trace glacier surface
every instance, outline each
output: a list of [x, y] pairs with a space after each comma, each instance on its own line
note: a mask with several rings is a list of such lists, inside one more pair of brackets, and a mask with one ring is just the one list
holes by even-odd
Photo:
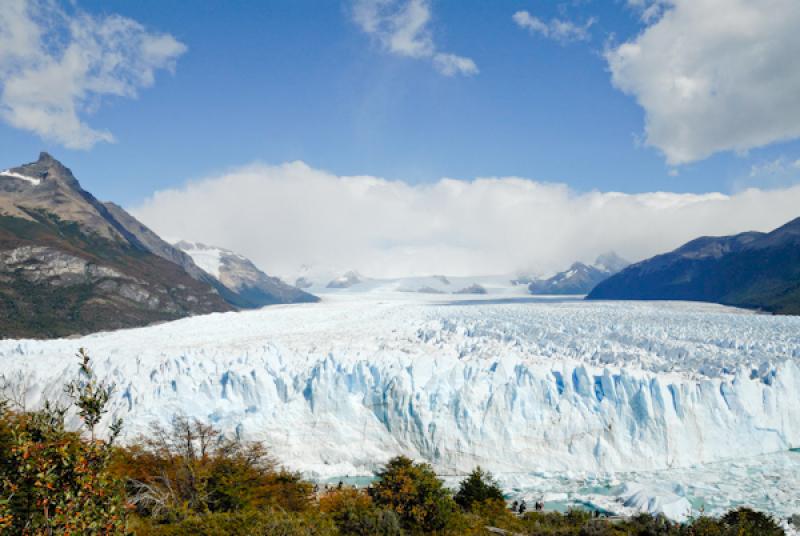
[[[800, 445], [800, 318], [766, 316], [710, 304], [627, 302], [591, 302], [539, 298], [482, 299], [372, 293], [367, 295], [330, 295], [320, 304], [277, 306], [249, 312], [214, 314], [148, 327], [52, 341], [0, 340], [0, 371], [7, 386], [33, 406], [45, 399], [63, 397], [63, 384], [78, 373], [73, 355], [79, 346], [88, 348], [100, 376], [116, 385], [110, 415], [124, 418], [126, 438], [146, 432], [151, 422], [167, 423], [177, 413], [212, 421], [227, 433], [265, 441], [283, 464], [317, 478], [369, 474], [391, 455], [401, 453], [431, 462], [442, 475], [461, 475], [478, 464], [512, 480], [519, 474], [533, 482], [543, 474], [603, 474], [674, 470], [735, 458], [785, 452]], [[630, 487], [626, 492], [632, 504], [685, 508], [680, 500]]]

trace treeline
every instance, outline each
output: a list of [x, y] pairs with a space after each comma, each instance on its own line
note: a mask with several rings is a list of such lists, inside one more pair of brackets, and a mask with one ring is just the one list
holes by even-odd
[[[427, 465], [401, 456], [390, 459], [367, 490], [342, 486], [320, 493], [313, 484], [280, 467], [261, 444], [226, 438], [209, 424], [178, 417], [169, 428], [154, 426], [149, 434], [125, 446], [114, 444], [123, 423], [113, 422], [109, 437], [97, 438], [94, 431], [104, 414], [113, 387], [98, 382], [85, 351], [80, 350], [80, 379], [66, 386], [73, 407], [46, 404], [40, 411], [26, 411], [12, 400], [0, 403], [0, 531], [4, 534], [47, 535], [135, 534], [140, 535], [248, 535], [333, 535], [386, 536], [428, 534], [465, 535], [490, 534], [500, 528], [507, 534], [542, 535], [624, 535], [767, 536], [785, 534], [773, 518], [743, 507], [718, 518], [702, 516], [682, 525], [646, 514], [618, 521], [595, 518], [585, 511], [573, 510], [567, 513], [511, 512], [493, 476], [477, 467], [452, 493]], [[81, 417], [84, 429], [70, 432], [64, 424], [69, 410]]]

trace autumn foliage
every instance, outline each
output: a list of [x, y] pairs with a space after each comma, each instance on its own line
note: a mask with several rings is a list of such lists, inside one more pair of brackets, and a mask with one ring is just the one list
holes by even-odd
[[[122, 533], [126, 522], [125, 499], [122, 481], [108, 471], [113, 442], [122, 424], [114, 421], [111, 426], [111, 436], [106, 440], [95, 439], [94, 429], [105, 412], [105, 406], [113, 387], [98, 382], [91, 368], [88, 356], [82, 349], [79, 353], [80, 379], [65, 388], [72, 404], [63, 407], [47, 404], [39, 411], [25, 412], [7, 400], [0, 405], [0, 528], [11, 534], [70, 534], [81, 535]], [[81, 417], [83, 428], [78, 431], [67, 431], [64, 420], [71, 410]]]

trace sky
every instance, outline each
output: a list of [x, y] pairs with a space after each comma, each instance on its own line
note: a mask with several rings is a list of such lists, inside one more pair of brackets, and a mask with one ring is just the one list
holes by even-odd
[[3, 0], [0, 11], [0, 168], [18, 165], [46, 150], [72, 168], [84, 187], [98, 197], [120, 203], [164, 236], [211, 242], [240, 251], [278, 274], [290, 274], [304, 264], [358, 269], [376, 275], [548, 270], [613, 249], [635, 260], [675, 246], [697, 235], [769, 229], [795, 216], [800, 167], [800, 4], [795, 0], [501, 0], [307, 0], [181, 2], [169, 0]]

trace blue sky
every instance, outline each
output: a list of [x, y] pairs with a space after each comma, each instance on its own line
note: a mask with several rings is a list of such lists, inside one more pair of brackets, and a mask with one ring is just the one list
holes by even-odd
[[[794, 176], [749, 177], [752, 166], [800, 156], [800, 145], [795, 141], [773, 143], [741, 155], [726, 150], [687, 164], [671, 167], [657, 148], [642, 146], [645, 114], [634, 98], [613, 87], [604, 49], [633, 38], [646, 27], [640, 11], [622, 2], [579, 2], [436, 0], [430, 3], [430, 33], [437, 48], [472, 59], [480, 72], [467, 76], [444, 76], [428, 61], [392, 53], [354, 21], [352, 3], [333, 1], [216, 1], [188, 3], [164, 0], [80, 0], [77, 8], [96, 17], [116, 14], [138, 21], [149, 31], [169, 34], [188, 48], [175, 62], [174, 73], [158, 69], [154, 85], [139, 89], [137, 98], [103, 97], [83, 119], [94, 128], [111, 131], [115, 143], [99, 142], [89, 149], [69, 149], [3, 122], [0, 128], [0, 167], [31, 160], [41, 148], [48, 150], [72, 167], [88, 190], [126, 205], [138, 203], [152, 192], [254, 161], [276, 164], [297, 160], [339, 175], [367, 174], [413, 183], [432, 182], [442, 177], [517, 176], [566, 184], [579, 191], [622, 191], [733, 192], [745, 186], [775, 187], [793, 182]], [[566, 43], [523, 29], [511, 19], [521, 9], [544, 21], [557, 18], [580, 25], [593, 18], [588, 39]]]

